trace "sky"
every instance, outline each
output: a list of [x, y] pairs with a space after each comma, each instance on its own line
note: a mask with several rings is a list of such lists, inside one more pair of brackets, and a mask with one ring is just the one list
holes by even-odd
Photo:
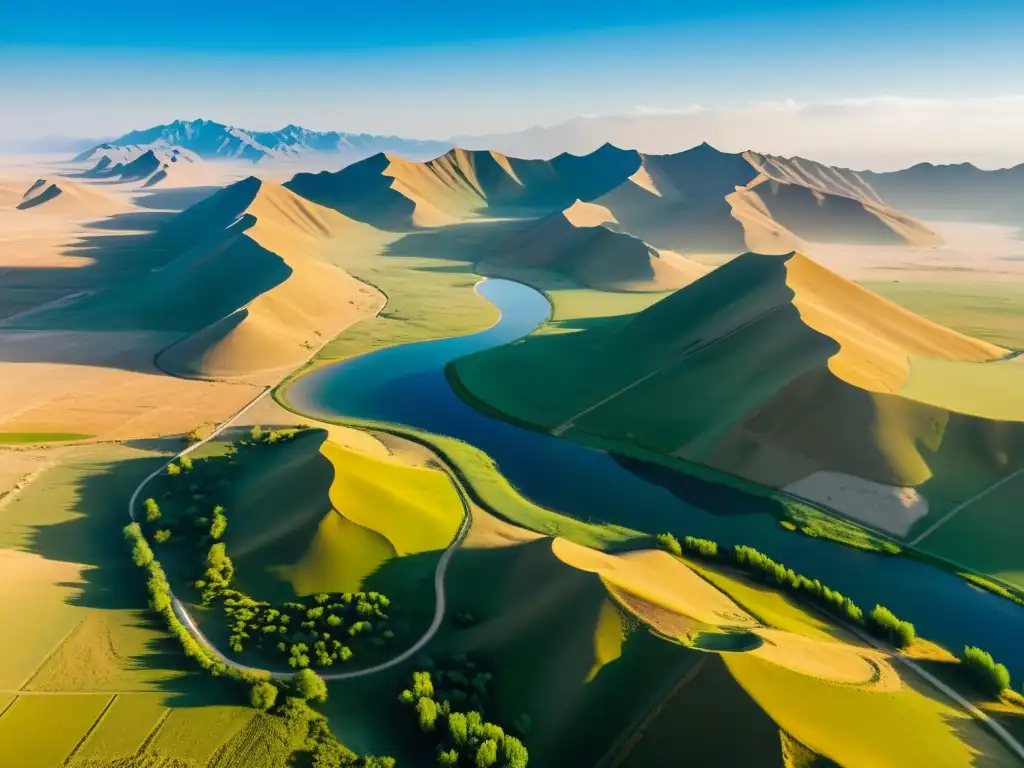
[[[1024, 0], [814, 0], [752, 0], [603, 2], [599, 0], [517, 0], [503, 3], [427, 2], [281, 2], [145, 4], [112, 0], [100, 4], [69, 0], [28, 3], [0, 0], [0, 141], [45, 136], [105, 137], [177, 119], [207, 118], [251, 129], [274, 129], [293, 123], [313, 128], [433, 138], [507, 132], [561, 123], [582, 116], [684, 111], [689, 109], [744, 110], [759, 104], [823, 105], [884, 98], [961, 104], [972, 99], [1004, 99], [1024, 94]], [[981, 125], [1001, 113], [977, 115]]]

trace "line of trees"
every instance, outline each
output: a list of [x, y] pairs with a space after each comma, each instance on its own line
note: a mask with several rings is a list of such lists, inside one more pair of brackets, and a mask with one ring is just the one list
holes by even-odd
[[973, 685], [982, 693], [997, 698], [1012, 685], [1010, 674], [1006, 666], [996, 662], [988, 652], [973, 646], [966, 646], [960, 656], [961, 663]]
[[[415, 712], [420, 730], [434, 746], [437, 765], [448, 768], [463, 766], [467, 768], [525, 768], [529, 760], [528, 750], [517, 736], [508, 733], [499, 725], [485, 720], [485, 709], [491, 698], [488, 688], [493, 676], [482, 670], [464, 655], [453, 657], [454, 668], [414, 671], [409, 686], [400, 692], [398, 699], [401, 704]], [[529, 718], [523, 715], [513, 724], [523, 736], [528, 729]]]
[[824, 585], [817, 579], [812, 579], [796, 572], [750, 546], [723, 547], [714, 541], [687, 536], [681, 544], [671, 533], [657, 536], [658, 544], [667, 551], [678, 556], [684, 553], [708, 560], [723, 561], [763, 582], [808, 600], [840, 618], [862, 626], [874, 635], [891, 643], [898, 648], [909, 647], [917, 637], [913, 623], [900, 619], [884, 606], [878, 605], [866, 617], [862, 608], [850, 598]]

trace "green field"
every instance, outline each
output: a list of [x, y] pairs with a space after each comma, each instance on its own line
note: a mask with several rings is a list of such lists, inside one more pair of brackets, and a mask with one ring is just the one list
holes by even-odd
[[5, 764], [22, 768], [52, 768], [63, 763], [75, 750], [110, 704], [113, 697], [108, 694], [84, 694], [61, 696], [20, 696], [0, 719], [0, 743]]
[[0, 444], [17, 444], [72, 441], [90, 439], [93, 435], [74, 433], [50, 432], [0, 432]]
[[975, 279], [952, 281], [870, 281], [862, 283], [866, 288], [935, 322], [970, 336], [1013, 349], [1024, 348], [1024, 283], [1017, 281], [988, 282]]

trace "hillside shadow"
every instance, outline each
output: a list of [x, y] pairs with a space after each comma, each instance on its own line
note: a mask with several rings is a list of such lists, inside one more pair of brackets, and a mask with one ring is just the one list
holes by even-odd
[[384, 251], [385, 256], [462, 260], [474, 263], [485, 259], [510, 234], [531, 223], [532, 219], [488, 221], [472, 221], [408, 233], [387, 246]]
[[198, 186], [152, 190], [147, 190], [143, 193], [133, 198], [133, 204], [138, 207], [153, 210], [179, 212], [209, 197], [223, 188], [219, 186]]
[[118, 214], [86, 224], [85, 228], [91, 230], [130, 231], [137, 232], [154, 232], [175, 215], [173, 211], [142, 211]]

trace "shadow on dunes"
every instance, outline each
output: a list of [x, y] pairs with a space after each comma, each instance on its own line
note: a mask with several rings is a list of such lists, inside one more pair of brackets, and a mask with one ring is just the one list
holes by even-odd
[[223, 188], [218, 186], [197, 186], [154, 190], [147, 189], [133, 197], [133, 204], [138, 207], [147, 209], [173, 211], [175, 212], [184, 210], [219, 192]]

